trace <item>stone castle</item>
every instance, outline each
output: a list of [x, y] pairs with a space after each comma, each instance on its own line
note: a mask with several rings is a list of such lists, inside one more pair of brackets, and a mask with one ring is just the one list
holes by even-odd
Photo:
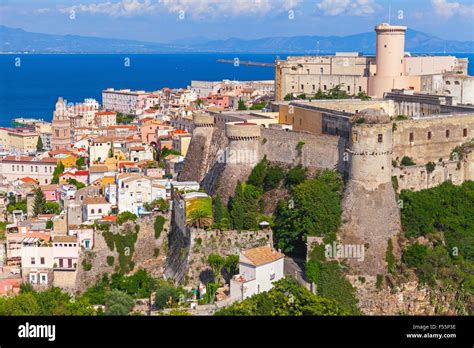
[[[400, 207], [396, 193], [402, 189], [419, 190], [434, 187], [448, 180], [457, 185], [474, 178], [474, 107], [464, 104], [449, 94], [419, 93], [405, 85], [414, 79], [406, 74], [407, 59], [404, 55], [404, 27], [392, 27], [384, 24], [377, 27], [377, 69], [369, 80], [369, 87], [377, 97], [360, 99], [277, 101], [272, 104], [274, 113], [229, 112], [195, 113], [193, 137], [180, 179], [199, 181], [209, 195], [219, 192], [225, 201], [233, 195], [237, 182], [246, 180], [256, 163], [265, 157], [271, 162], [289, 166], [301, 165], [310, 169], [335, 169], [342, 173], [346, 181], [343, 203], [343, 225], [337, 235], [343, 244], [364, 244], [366, 257], [363, 262], [349, 261], [353, 274], [375, 275], [385, 273], [386, 268], [385, 257], [388, 239], [392, 239], [396, 255], [398, 244], [396, 239], [401, 230]], [[444, 76], [446, 84], [456, 83], [449, 74]]]

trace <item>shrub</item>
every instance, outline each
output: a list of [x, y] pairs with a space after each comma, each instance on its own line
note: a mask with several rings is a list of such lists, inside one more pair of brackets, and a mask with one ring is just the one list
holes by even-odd
[[89, 261], [84, 259], [82, 262], [83, 269], [86, 271], [87, 271], [91, 270], [92, 266], [92, 265]]
[[408, 246], [404, 251], [402, 257], [402, 261], [409, 267], [418, 267], [422, 265], [425, 261], [428, 253], [428, 247], [424, 245], [418, 243]]
[[166, 284], [161, 287], [156, 291], [155, 298], [155, 306], [159, 309], [163, 309], [169, 307], [171, 307], [173, 303], [177, 301], [178, 297], [178, 294], [177, 289], [170, 285]]
[[436, 164], [433, 162], [428, 162], [425, 166], [428, 173], [432, 173], [435, 169], [436, 168]]
[[117, 224], [120, 225], [121, 225], [127, 221], [131, 221], [135, 222], [137, 220], [137, 216], [130, 212], [126, 211], [121, 213], [117, 216]]
[[155, 239], [157, 239], [160, 237], [162, 230], [163, 232], [163, 227], [165, 222], [165, 218], [163, 216], [159, 215], [156, 218], [154, 223], [154, 227]]
[[377, 274], [376, 279], [376, 288], [379, 290], [381, 290], [384, 282], [384, 276], [381, 274]]
[[297, 166], [292, 168], [287, 172], [285, 182], [287, 186], [292, 186], [297, 185], [303, 182], [306, 178], [306, 169], [300, 165]]
[[401, 161], [401, 165], [404, 166], [412, 166], [416, 164], [412, 159], [413, 158], [407, 157], [409, 156], [404, 156]]
[[106, 261], [109, 266], [113, 266], [114, 262], [114, 257], [112, 256], [107, 256]]

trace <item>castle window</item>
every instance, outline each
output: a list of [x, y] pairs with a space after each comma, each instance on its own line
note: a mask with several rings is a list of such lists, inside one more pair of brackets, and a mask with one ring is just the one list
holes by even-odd
[[409, 141], [412, 142], [414, 141], [414, 133], [410, 133], [409, 136]]
[[450, 81], [446, 81], [446, 85], [450, 85], [452, 83]]
[[314, 91], [315, 89], [315, 85], [313, 83], [312, 88]]
[[320, 69], [320, 74], [323, 74], [324, 73], [324, 69], [322, 66]]
[[382, 134], [378, 134], [378, 143], [382, 143], [383, 141], [383, 135]]
[[467, 137], [467, 128], [464, 128], [463, 131], [463, 137]]
[[304, 84], [301, 84], [301, 90], [304, 90]]
[[91, 214], [94, 214], [95, 213], [95, 209], [91, 209]]
[[363, 87], [359, 86], [359, 92], [362, 92], [362, 88]]
[[449, 138], [450, 134], [450, 131], [448, 130], [446, 130], [446, 138]]
[[327, 85], [324, 85], [323, 88], [325, 90], [327, 90]]
[[350, 93], [350, 86], [347, 86], [347, 89]]
[[459, 81], [455, 81], [454, 84], [456, 85], [460, 85], [460, 82]]
[[427, 134], [427, 139], [430, 140], [431, 140], [432, 136], [432, 134], [430, 130]]
[[387, 48], [387, 45], [385, 43], [384, 48]]

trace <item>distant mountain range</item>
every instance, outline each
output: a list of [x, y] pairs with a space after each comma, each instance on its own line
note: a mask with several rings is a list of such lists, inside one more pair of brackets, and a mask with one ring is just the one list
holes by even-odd
[[[234, 38], [223, 40], [210, 40], [204, 37], [200, 37], [177, 40], [170, 44], [165, 44], [132, 40], [112, 39], [72, 35], [57, 35], [28, 32], [22, 29], [0, 26], [0, 53], [137, 53], [198, 53], [203, 52], [244, 53], [318, 53], [332, 53], [339, 51], [356, 51], [368, 54], [375, 52], [375, 33], [371, 32], [340, 37], [336, 36], [315, 36], [271, 37], [249, 40]], [[425, 33], [409, 29], [407, 29], [405, 51], [420, 53], [439, 53], [443, 52], [462, 53], [474, 53], [474, 41], [454, 41], [441, 39]]]

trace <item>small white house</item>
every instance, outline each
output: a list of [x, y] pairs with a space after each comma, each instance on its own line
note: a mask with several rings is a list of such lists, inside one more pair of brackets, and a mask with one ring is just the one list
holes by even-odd
[[241, 252], [239, 258], [239, 274], [234, 276], [231, 280], [230, 285], [230, 296], [232, 300], [242, 300], [253, 295], [270, 290], [273, 286], [272, 283], [284, 277], [284, 259], [285, 255], [269, 246], [264, 246], [246, 250]]

